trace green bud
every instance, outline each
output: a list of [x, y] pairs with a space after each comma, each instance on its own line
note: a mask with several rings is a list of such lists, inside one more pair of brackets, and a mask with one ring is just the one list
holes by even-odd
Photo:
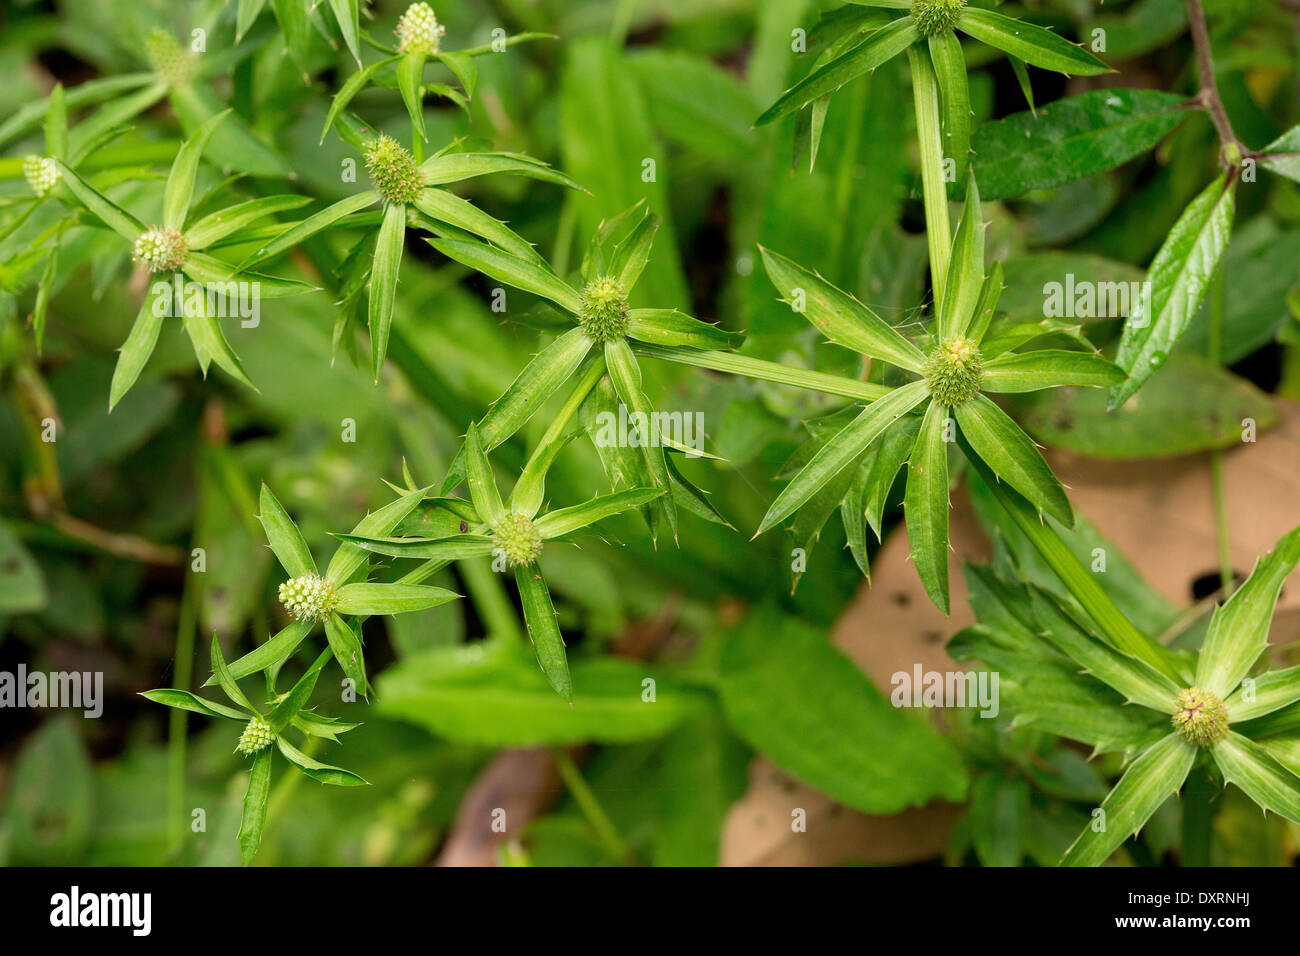
[[308, 574], [285, 581], [280, 585], [278, 594], [281, 602], [291, 616], [298, 620], [320, 621], [326, 618], [337, 606], [338, 600], [337, 591], [332, 583], [316, 574]]
[[428, 4], [421, 2], [411, 5], [399, 19], [395, 31], [398, 41], [398, 50], [402, 53], [415, 53], [429, 55], [439, 52], [440, 41], [445, 32], [445, 27], [439, 24], [433, 10]]
[[982, 357], [974, 342], [960, 337], [943, 343], [932, 352], [925, 362], [922, 369], [931, 395], [943, 405], [960, 405], [972, 399], [979, 391], [982, 378]]
[[40, 197], [46, 196], [59, 181], [60, 175], [58, 167], [54, 159], [38, 156], [33, 154], [25, 157], [23, 161], [23, 174], [30, 188]]
[[1188, 742], [1201, 747], [1209, 747], [1227, 733], [1229, 720], [1226, 708], [1220, 697], [1213, 693], [1190, 686], [1179, 693], [1176, 703], [1177, 708], [1172, 717], [1172, 723], [1176, 731]]
[[542, 537], [534, 524], [527, 516], [514, 512], [507, 512], [494, 530], [494, 537], [509, 566], [514, 567], [532, 564], [538, 557], [542, 549]]
[[246, 755], [254, 754], [266, 748], [275, 740], [275, 736], [272, 732], [268, 723], [259, 717], [254, 717], [247, 724], [241, 735], [236, 748], [237, 752]]
[[911, 14], [919, 36], [926, 37], [953, 30], [961, 16], [966, 0], [912, 0]]
[[368, 172], [378, 192], [390, 203], [411, 203], [425, 187], [423, 176], [413, 156], [395, 140], [382, 134], [365, 147], [365, 160]]
[[626, 334], [628, 323], [628, 311], [627, 296], [621, 284], [612, 277], [602, 276], [587, 283], [581, 293], [581, 303], [578, 314], [579, 323], [591, 338], [600, 342], [621, 338]]
[[188, 256], [188, 245], [182, 234], [176, 230], [153, 226], [140, 235], [133, 244], [132, 257], [136, 262], [145, 265], [152, 272], [174, 272], [180, 269]]
[[170, 86], [178, 86], [186, 84], [193, 78], [195, 71], [194, 57], [180, 45], [171, 34], [160, 28], [155, 28], [146, 40], [146, 52], [148, 61], [155, 73]]

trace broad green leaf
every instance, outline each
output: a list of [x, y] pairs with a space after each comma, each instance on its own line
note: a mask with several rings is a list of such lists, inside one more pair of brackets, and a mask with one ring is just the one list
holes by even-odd
[[372, 375], [377, 382], [382, 372], [391, 325], [405, 237], [406, 206], [395, 203], [387, 205], [376, 243], [370, 285], [368, 320], [372, 351]]
[[546, 513], [535, 524], [544, 539], [560, 538], [604, 519], [650, 502], [664, 494], [663, 490], [655, 488], [636, 488], [594, 498], [585, 503]]
[[476, 426], [472, 422], [468, 428], [465, 442], [467, 474], [470, 495], [477, 512], [490, 527], [496, 528], [500, 523], [504, 513], [504, 509], [491, 466], [482, 447]]
[[430, 188], [422, 190], [413, 202], [414, 206], [428, 217], [440, 222], [445, 222], [484, 238], [519, 258], [549, 269], [533, 246], [504, 224], [467, 201], [444, 190]]
[[1098, 389], [1063, 389], [1040, 392], [1022, 403], [1019, 417], [1031, 434], [1049, 446], [1068, 450], [1092, 457], [1126, 459], [1146, 459], [1186, 454], [1213, 448], [1239, 447], [1245, 418], [1262, 430], [1274, 424], [1279, 416], [1270, 397], [1246, 381], [1195, 356], [1178, 353], [1144, 386], [1141, 400], [1108, 411], [1107, 394]]
[[514, 173], [543, 181], [555, 183], [585, 192], [579, 183], [545, 163], [523, 154], [497, 152], [493, 153], [448, 153], [431, 157], [423, 162], [420, 168], [426, 185], [434, 186], [494, 173]]
[[424, 54], [411, 52], [403, 54], [396, 64], [397, 85], [411, 121], [415, 134], [421, 140], [427, 141], [428, 137], [425, 129], [421, 91], [421, 83], [425, 62]]
[[785, 93], [754, 122], [756, 126], [767, 124], [792, 113], [825, 95], [833, 92], [848, 82], [872, 70], [896, 56], [917, 39], [916, 29], [909, 16], [893, 21], [870, 34], [865, 40], [819, 69], [815, 70]]
[[336, 786], [367, 786], [369, 782], [351, 771], [322, 763], [300, 751], [280, 736], [276, 741], [277, 747], [290, 762], [305, 774], [321, 783]]
[[166, 229], [183, 230], [191, 200], [201, 155], [218, 127], [230, 114], [231, 110], [225, 110], [204, 122], [182, 145], [171, 167], [163, 195], [163, 224]]
[[317, 568], [306, 542], [299, 530], [268, 486], [264, 482], [260, 489], [259, 519], [264, 529], [271, 549], [282, 566], [293, 577], [317, 574]]
[[388, 615], [422, 610], [440, 606], [462, 596], [442, 588], [422, 585], [370, 582], [354, 582], [343, 586], [339, 589], [337, 610], [341, 613], [355, 616], [372, 615]]
[[1060, 863], [1065, 866], [1099, 866], [1128, 838], [1136, 834], [1167, 798], [1178, 792], [1191, 769], [1198, 750], [1175, 734], [1170, 734], [1149, 749], [1130, 765], [1119, 782], [1101, 804], [1105, 823], [1104, 829], [1094, 829], [1090, 821]]
[[490, 555], [497, 546], [493, 538], [480, 535], [460, 534], [445, 538], [389, 537], [378, 536], [370, 537], [347, 534], [338, 534], [342, 541], [350, 542], [367, 551], [397, 557], [454, 560]]
[[1259, 164], [1280, 175], [1300, 183], [1300, 126], [1295, 126], [1260, 151]]
[[856, 418], [825, 444], [787, 485], [772, 503], [759, 526], [760, 534], [779, 523], [800, 507], [867, 449], [879, 435], [929, 396], [925, 382], [914, 382], [894, 390], [890, 394], [867, 405]]
[[582, 305], [578, 293], [548, 269], [482, 243], [459, 240], [433, 238], [427, 241], [437, 250], [452, 259], [495, 279], [548, 299], [575, 315]]
[[[308, 620], [295, 620], [282, 629], [267, 641], [235, 661], [229, 664], [228, 671], [236, 680], [281, 664], [290, 657], [301, 643], [315, 628], [315, 622]], [[207, 679], [204, 686], [209, 686], [217, 683], [216, 677]]]
[[[412, 722], [447, 740], [490, 747], [519, 747], [590, 742], [624, 743], [662, 736], [708, 703], [707, 697], [638, 662], [605, 656], [576, 659], [572, 666], [573, 704], [559, 696], [527, 652], [491, 642], [481, 647], [457, 646], [436, 649], [404, 660], [385, 670], [379, 678], [376, 708], [385, 717]], [[656, 681], [656, 702], [643, 701], [643, 682], [648, 676]]]
[[[369, 514], [352, 529], [352, 534], [363, 537], [385, 536], [395, 529], [424, 501], [427, 489], [419, 489], [405, 495]], [[347, 583], [367, 564], [367, 556], [365, 551], [345, 541], [338, 548], [329, 563], [325, 575], [328, 580], [337, 584]]]
[[945, 422], [950, 410], [936, 401], [931, 401], [927, 407], [909, 460], [904, 502], [905, 519], [911, 554], [919, 576], [932, 601], [947, 615], [949, 609], [948, 552], [949, 507], [948, 444], [944, 439]]
[[1176, 708], [1176, 700], [1181, 688], [1169, 678], [1143, 662], [1123, 654], [1095, 639], [1052, 599], [1036, 589], [1031, 589], [1034, 614], [1045, 638], [1078, 664], [1090, 675], [1113, 689], [1130, 702], [1170, 716]]
[[678, 310], [642, 308], [629, 310], [627, 335], [636, 340], [666, 347], [684, 347], [706, 350], [734, 348], [742, 342], [744, 336], [729, 332], [713, 324], [701, 321]]
[[863, 673], [833, 645], [825, 632], [769, 607], [751, 612], [742, 624], [723, 636], [717, 688], [728, 720], [735, 731], [782, 768], [841, 803], [872, 814], [890, 814], [937, 799], [960, 800], [966, 791], [966, 774], [959, 753], [925, 721], [892, 706]]
[[960, 330], [970, 325], [984, 288], [984, 226], [978, 187], [973, 171], [969, 174], [962, 215], [956, 231], [939, 311], [938, 329], [941, 342], [955, 338]]
[[973, 138], [973, 148], [978, 159], [981, 193], [990, 200], [1019, 196], [1034, 190], [1048, 189], [1113, 169], [1152, 150], [1188, 115], [1183, 95], [1149, 90], [1127, 89], [1103, 89], [1059, 99], [1049, 104], [981, 125]]
[[882, 359], [905, 369], [918, 372], [926, 359], [920, 350], [866, 306], [813, 273], [783, 256], [759, 246], [769, 277], [786, 302], [797, 308], [802, 303], [804, 317], [831, 341], [864, 355]]
[[1300, 666], [1265, 673], [1255, 678], [1248, 678], [1224, 701], [1232, 724], [1253, 719], [1289, 706], [1300, 700]]
[[984, 395], [978, 393], [972, 400], [956, 407], [955, 414], [963, 435], [975, 451], [999, 479], [1006, 482], [1038, 509], [1052, 516], [1068, 528], [1074, 523], [1073, 511], [1061, 485], [1033, 442], [1006, 413]]
[[1110, 72], [1110, 67], [1081, 47], [1041, 27], [989, 10], [967, 6], [958, 22], [958, 28], [972, 37], [1035, 66], [1074, 75], [1091, 76]]
[[1211, 752], [1227, 783], [1235, 784], [1261, 809], [1274, 812], [1294, 823], [1300, 824], [1300, 778], [1284, 766], [1259, 744], [1230, 730], [1227, 735], [1215, 743]]
[[943, 115], [943, 154], [955, 161], [955, 182], [960, 183], [966, 178], [971, 144], [971, 112], [966, 65], [959, 40], [950, 30], [931, 35], [928, 39], [928, 46], [939, 86]]
[[374, 205], [380, 198], [376, 191], [365, 191], [336, 203], [298, 223], [239, 264], [234, 271], [244, 271], [257, 264], [301, 244], [307, 239], [347, 216]]
[[325, 620], [325, 632], [330, 649], [347, 678], [351, 680], [356, 691], [362, 695], [366, 695], [367, 685], [364, 657], [359, 634], [348, 621], [344, 620], [338, 613], [330, 613]]
[[[248, 714], [235, 709], [200, 697], [188, 691], [164, 688], [141, 692], [140, 695], [156, 703], [171, 707], [196, 713], [209, 717], [219, 717], [244, 722], [250, 718]], [[216, 679], [212, 678], [208, 683], [216, 683]]]
[[269, 801], [273, 751], [268, 747], [255, 754], [250, 774], [249, 783], [243, 803], [241, 822], [238, 837], [243, 865], [250, 865], [261, 845]]
[[1167, 359], [1199, 308], [1229, 240], [1234, 216], [1234, 188], [1221, 174], [1186, 209], [1175, 224], [1152, 263], [1148, 275], [1151, 295], [1140, 299], [1124, 327], [1116, 361], [1129, 375], [1127, 382], [1111, 390], [1110, 407], [1122, 406]]
[[191, 250], [201, 250], [264, 217], [300, 207], [312, 201], [311, 197], [292, 195], [279, 195], [250, 200], [214, 212], [192, 224], [185, 232], [186, 243]]
[[574, 691], [565, 647], [547, 585], [535, 564], [515, 567], [515, 576], [528, 633], [540, 667], [554, 691], [565, 701], [572, 702]]
[[216, 635], [214, 633], [210, 646], [210, 658], [212, 673], [221, 689], [233, 703], [247, 711], [250, 715], [257, 714], [258, 710], [254, 707], [239, 687], [227, 667]]
[[76, 198], [95, 216], [110, 228], [132, 243], [145, 231], [145, 227], [139, 220], [104, 196], [87, 183], [72, 169], [60, 161], [59, 168], [63, 181]]
[[1281, 538], [1270, 552], [1258, 562], [1249, 577], [1227, 602], [1215, 611], [1201, 649], [1197, 667], [1196, 684], [1201, 689], [1224, 698], [1236, 688], [1267, 647], [1269, 627], [1280, 590], [1300, 559], [1300, 528], [1296, 528]]
[[171, 285], [164, 283], [152, 283], [126, 340], [120, 350], [110, 387], [109, 406], [110, 412], [135, 383], [156, 346], [172, 294]]
[[477, 64], [473, 57], [462, 52], [445, 52], [435, 54], [436, 59], [443, 63], [454, 75], [464, 91], [466, 97], [472, 97], [476, 88], [478, 72]]
[[1125, 378], [1123, 371], [1102, 356], [1092, 353], [1061, 350], [1040, 350], [1024, 353], [1005, 353], [988, 362], [983, 371], [981, 387], [985, 392], [1004, 393], [1019, 393], [1064, 386], [1106, 387], [1116, 385]]

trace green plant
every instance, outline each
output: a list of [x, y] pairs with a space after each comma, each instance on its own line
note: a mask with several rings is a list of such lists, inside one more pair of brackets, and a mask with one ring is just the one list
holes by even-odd
[[[609, 757], [682, 775], [664, 776], [655, 807], [609, 806], [566, 753], [556, 757], [572, 801], [550, 823], [597, 859], [716, 859], [717, 831], [743, 784], [747, 746], [844, 803], [876, 815], [939, 799], [970, 802], [950, 855], [959, 861], [1103, 863], [1177, 793], [1184, 793], [1182, 862], [1208, 862], [1212, 801], [1230, 782], [1256, 805], [1300, 824], [1296, 667], [1254, 674], [1280, 586], [1300, 558], [1300, 531], [1290, 532], [1235, 593], [1227, 557], [1220, 560], [1223, 604], [1207, 620], [1174, 626], [1134, 572], [1102, 580], [1080, 559], [1096, 541], [1035, 441], [1113, 453], [1126, 422], [1143, 421], [1123, 446], [1149, 452], [1153, 434], [1181, 433], [1152, 454], [1210, 450], [1221, 555], [1228, 552], [1222, 455], [1243, 420], [1267, 427], [1272, 404], [1222, 368], [1247, 354], [1240, 343], [1297, 343], [1293, 282], [1257, 294], [1262, 304], [1228, 315], [1228, 255], [1247, 256], [1257, 284], [1291, 275], [1284, 182], [1266, 214], [1230, 246], [1245, 164], [1296, 180], [1296, 128], [1253, 153], [1235, 135], [1218, 84], [1201, 5], [1186, 4], [1200, 92], [1100, 88], [1037, 104], [1025, 66], [1095, 77], [1111, 69], [1100, 58], [1039, 25], [957, 0], [878, 0], [828, 11], [812, 32], [808, 74], [785, 90], [771, 38], [785, 28], [781, 11], [766, 11], [746, 87], [706, 55], [620, 46], [635, 17], [630, 5], [611, 14], [611, 40], [570, 36], [553, 4], [510, 12], [523, 30], [467, 26], [425, 4], [382, 10], [347, 1], [210, 4], [183, 11], [214, 47], [178, 44], [178, 23], [154, 23], [152, 10], [97, 50], [106, 71], [146, 61], [149, 70], [54, 88], [0, 124], [0, 380], [13, 407], [18, 495], [31, 520], [0, 523], [0, 615], [37, 606], [29, 550], [74, 548], [182, 568], [211, 548], [220, 581], [210, 586], [191, 564], [177, 609], [175, 687], [144, 694], [176, 710], [167, 731], [171, 853], [187, 792], [185, 711], [243, 722], [228, 776], [252, 758], [238, 845], [246, 864], [262, 847], [273, 750], [324, 783], [365, 783], [358, 774], [316, 762], [314, 746], [368, 732], [309, 706], [333, 659], [343, 694], [328, 695], [431, 730], [450, 745], [437, 758], [469, 778], [482, 752], [474, 748], [598, 743], [626, 748]], [[949, 612], [949, 496], [960, 479], [996, 545], [992, 566], [966, 570], [978, 623], [949, 644], [951, 655], [1001, 672], [1013, 721], [958, 726], [948, 737], [900, 712], [828, 641], [827, 630], [857, 583], [826, 557], [827, 574], [779, 596], [787, 571], [804, 581], [806, 556], [837, 510], [856, 570], [873, 570], [867, 527], [882, 541], [900, 504], [914, 565], [929, 599]], [[194, 441], [174, 457], [199, 461], [189, 538], [167, 510], [138, 521], [140, 535], [100, 529], [71, 515], [63, 482], [139, 449], [172, 413]], [[660, 136], [726, 196], [733, 245], [708, 294], [673, 218], [705, 231], [706, 188], [668, 193]], [[1070, 270], [1138, 277], [1149, 259], [1149, 291], [1121, 315], [1051, 316], [1039, 298], [1042, 278]], [[255, 646], [227, 664], [215, 636], [206, 686], [218, 685], [234, 709], [191, 694], [195, 634], [219, 631]], [[704, 446], [655, 433], [666, 396], [706, 407], [717, 424]], [[210, 296], [250, 285], [276, 316], [237, 341]], [[967, 73], [1005, 53], [1031, 109], [994, 121], [986, 74]], [[84, 284], [112, 298], [86, 344], [49, 316]], [[166, 387], [190, 366], [168, 346], [168, 319], [185, 329], [203, 377], [212, 362], [247, 389], [207, 381], [180, 397]], [[70, 368], [82, 391], [58, 379], [63, 362], [103, 360], [123, 301], [141, 305], [109, 379]], [[687, 651], [646, 652], [629, 639], [632, 620], [687, 635]], [[524, 294], [490, 313], [457, 284], [487, 278]], [[74, 425], [71, 453], [42, 437], [64, 408], [110, 410]], [[1129, 244], [1094, 236], [1122, 189], [1137, 197], [1116, 230], [1143, 234]], [[629, 800], [625, 766], [599, 755], [585, 773]], [[903, 230], [905, 201], [918, 196], [924, 237]], [[638, 819], [672, 820], [651, 839], [623, 834]], [[1117, 172], [1123, 164], [1169, 158], [1146, 180]], [[237, 683], [261, 674], [267, 695], [259, 710]], [[1117, 755], [1091, 767], [1065, 740]], [[447, 29], [493, 42], [443, 49]], [[380, 629], [398, 659], [375, 674]], [[1136, 228], [1157, 188], [1167, 193], [1145, 232]], [[396, 44], [376, 40], [369, 20], [392, 25]], [[791, 137], [808, 171], [784, 168]], [[608, 438], [606, 424], [633, 419], [630, 436]], [[338, 541], [327, 565], [307, 542]], [[1055, 26], [1071, 8], [1033, 10]], [[518, 476], [505, 499], [496, 471]], [[1186, 391], [1205, 414], [1177, 410]]]

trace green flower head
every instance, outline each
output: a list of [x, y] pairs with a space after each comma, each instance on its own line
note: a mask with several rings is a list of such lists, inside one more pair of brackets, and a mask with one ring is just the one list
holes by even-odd
[[275, 741], [275, 735], [266, 721], [259, 717], [252, 717], [241, 734], [236, 749], [239, 754], [250, 755], [259, 752]]
[[176, 230], [153, 226], [140, 235], [135, 241], [132, 248], [132, 256], [133, 260], [147, 267], [152, 272], [174, 272], [180, 269], [188, 256], [188, 245], [183, 235]]
[[184, 49], [171, 34], [160, 28], [155, 28], [146, 40], [146, 52], [148, 61], [154, 72], [170, 86], [178, 86], [186, 84], [193, 78], [195, 71], [195, 61], [193, 55]]
[[911, 14], [919, 36], [927, 37], [954, 29], [965, 6], [965, 0], [912, 0]]
[[386, 135], [381, 135], [365, 146], [365, 159], [367, 170], [378, 192], [390, 203], [408, 203], [414, 200], [425, 186], [423, 176], [413, 156], [394, 139]]
[[321, 621], [325, 619], [337, 607], [338, 601], [337, 591], [333, 584], [316, 574], [308, 574], [282, 582], [279, 588], [279, 599], [288, 612], [297, 620]]
[[32, 154], [25, 157], [23, 161], [23, 175], [31, 189], [40, 197], [46, 196], [58, 183], [60, 176], [57, 164], [54, 159]]
[[961, 405], [972, 399], [979, 391], [983, 373], [982, 356], [975, 343], [963, 337], [958, 337], [944, 342], [929, 355], [923, 367], [926, 382], [930, 392], [936, 400], [945, 405]]
[[602, 276], [588, 282], [581, 292], [581, 303], [578, 315], [579, 322], [588, 335], [597, 341], [603, 342], [624, 337], [628, 327], [628, 306], [626, 292], [620, 283], [612, 277]]
[[1177, 698], [1177, 708], [1172, 717], [1172, 723], [1176, 731], [1188, 742], [1201, 747], [1211, 746], [1227, 733], [1229, 721], [1226, 706], [1217, 694], [1194, 687], [1190, 687], [1181, 691]]
[[540, 554], [542, 547], [542, 536], [531, 519], [520, 513], [511, 511], [503, 515], [494, 533], [495, 538], [509, 566], [514, 567], [532, 564]]

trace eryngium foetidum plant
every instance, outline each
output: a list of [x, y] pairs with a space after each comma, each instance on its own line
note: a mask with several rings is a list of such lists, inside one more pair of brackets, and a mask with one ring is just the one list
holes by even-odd
[[368, 782], [351, 771], [319, 762], [292, 744], [285, 734], [292, 729], [307, 737], [318, 737], [337, 743], [338, 734], [354, 729], [357, 725], [342, 723], [305, 709], [321, 671], [330, 658], [330, 650], [323, 651], [290, 690], [268, 702], [271, 710], [265, 713], [255, 706], [242, 691], [224, 660], [218, 640], [214, 634], [210, 653], [213, 675], [208, 684], [217, 683], [235, 707], [224, 705], [183, 690], [159, 689], [143, 692], [142, 696], [157, 703], [207, 716], [243, 723], [243, 727], [234, 749], [240, 755], [253, 758], [244, 804], [239, 839], [243, 861], [247, 866], [260, 847], [266, 816], [270, 787], [273, 755], [277, 749], [296, 769], [319, 782], [336, 786], [364, 786]]
[[[642, 374], [631, 342], [658, 345], [664, 357], [734, 347], [740, 337], [674, 309], [630, 307], [628, 299], [648, 262], [660, 219], [639, 203], [613, 219], [601, 223], [582, 262], [580, 287], [563, 280], [539, 255], [520, 256], [516, 250], [460, 239], [432, 239], [429, 243], [450, 258], [491, 277], [544, 298], [566, 312], [573, 327], [556, 338], [528, 364], [477, 425], [484, 451], [491, 451], [523, 426], [560, 385], [597, 365], [604, 369], [619, 399], [631, 414], [643, 415], [648, 422], [654, 411], [642, 389]], [[668, 493], [680, 477], [674, 473], [661, 444], [646, 441], [633, 465], [644, 483]], [[665, 493], [650, 516], [652, 534], [661, 519], [675, 539], [678, 530], [674, 496]], [[463, 455], [454, 465], [442, 491], [453, 490], [465, 473]]]
[[[278, 599], [292, 621], [262, 645], [229, 665], [235, 680], [268, 668], [277, 670], [318, 626], [323, 626], [331, 652], [360, 695], [367, 693], [367, 680], [359, 625], [366, 616], [410, 612], [440, 606], [460, 596], [446, 589], [419, 584], [436, 569], [420, 568], [393, 583], [367, 581], [370, 560], [364, 550], [345, 542], [339, 545], [322, 576], [302, 535], [274, 494], [263, 484], [260, 495], [260, 519], [273, 554], [290, 577], [278, 586]], [[407, 494], [362, 519], [353, 530], [358, 535], [384, 535], [392, 531], [419, 506], [424, 490]]]
[[1000, 339], [996, 349], [982, 349], [1002, 286], [1002, 271], [997, 263], [985, 276], [984, 231], [978, 189], [971, 171], [962, 216], [953, 239], [946, 279], [929, 337], [919, 344], [909, 340], [864, 304], [786, 257], [762, 248], [766, 271], [785, 301], [802, 310], [808, 321], [832, 342], [915, 375], [917, 380], [898, 387], [873, 386], [877, 396], [828, 439], [817, 443], [815, 452], [775, 499], [758, 528], [760, 534], [785, 520], [847, 469], [854, 468], [854, 479], [845, 500], [852, 500], [854, 514], [845, 516], [851, 547], [866, 573], [861, 538], [864, 518], [879, 532], [880, 514], [895, 473], [906, 463], [905, 519], [914, 563], [930, 598], [946, 613], [949, 608], [948, 561], [949, 447], [960, 439], [964, 453], [977, 455], [1003, 481], [1025, 497], [1034, 507], [1071, 527], [1074, 515], [1064, 491], [1032, 440], [985, 393], [1019, 393], [1064, 386], [1108, 387], [1123, 379], [1123, 372], [1095, 352], [1062, 350], [1010, 351], [1024, 340]]
[[[463, 199], [438, 186], [492, 173], [513, 173], [574, 188], [581, 188], [576, 182], [541, 162], [520, 154], [496, 153], [439, 152], [421, 163], [395, 139], [382, 134], [361, 143], [364, 161], [374, 188], [339, 201], [293, 225], [244, 260], [239, 266], [241, 270], [283, 254], [324, 230], [347, 225], [344, 220], [378, 204], [383, 205], [380, 223], [370, 234], [374, 241], [374, 251], [368, 274], [361, 273], [368, 293], [368, 326], [371, 343], [371, 371], [378, 380], [387, 350], [408, 223], [436, 234], [445, 225], [483, 237], [520, 257], [538, 258], [531, 245], [506, 226]], [[360, 293], [361, 284], [352, 293]]]
[[544, 501], [545, 475], [556, 453], [569, 440], [557, 431], [538, 445], [507, 500], [502, 500], [476, 425], [470, 424], [465, 441], [465, 460], [470, 501], [436, 496], [430, 503], [460, 516], [464, 531], [440, 537], [386, 537], [374, 530], [338, 535], [346, 544], [380, 554], [443, 563], [458, 559], [493, 556], [501, 563], [497, 569], [514, 573], [528, 631], [541, 669], [556, 692], [571, 702], [573, 691], [567, 657], [550, 594], [537, 562], [547, 544], [565, 541], [599, 521], [651, 502], [665, 493], [657, 488], [636, 488], [598, 497], [579, 505], [538, 514]]
[[1267, 648], [1270, 625], [1280, 588], [1300, 559], [1299, 527], [1281, 538], [1237, 591], [1213, 613], [1199, 652], [1176, 652], [1156, 644], [1158, 668], [1101, 639], [1078, 610], [1048, 592], [975, 569], [971, 589], [982, 626], [959, 635], [950, 648], [957, 659], [975, 657], [999, 671], [1011, 694], [1003, 697], [1020, 722], [1107, 750], [1124, 750], [1132, 762], [1061, 861], [1066, 865], [1099, 865], [1139, 830], [1167, 798], [1178, 793], [1193, 767], [1199, 764], [1242, 790], [1258, 806], [1300, 824], [1300, 667], [1259, 672], [1256, 667]]

